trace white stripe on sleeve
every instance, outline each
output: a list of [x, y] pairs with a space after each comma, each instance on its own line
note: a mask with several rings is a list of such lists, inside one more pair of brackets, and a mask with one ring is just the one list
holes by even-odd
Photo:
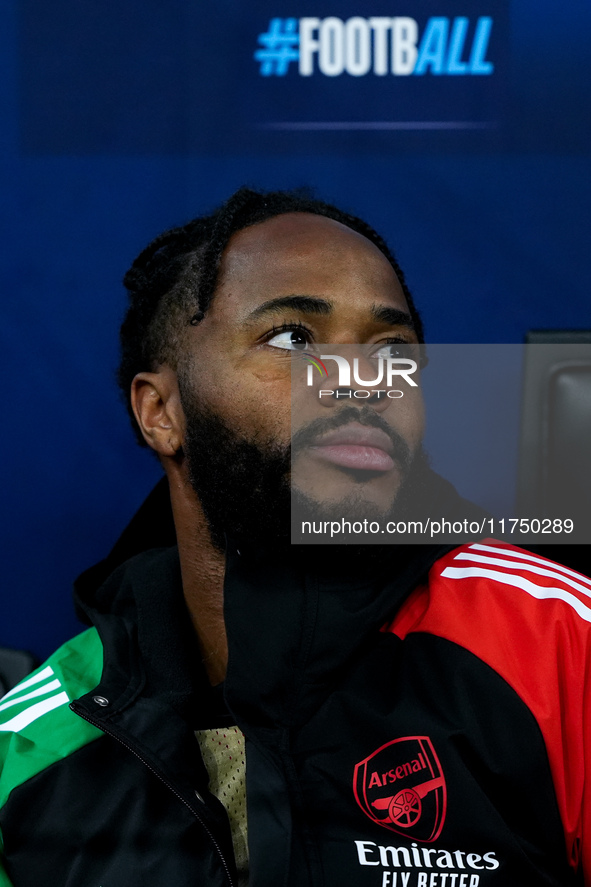
[[24, 695], [0, 704], [0, 711], [19, 704], [29, 699], [34, 698], [59, 689], [60, 689], [61, 685], [57, 679]]
[[12, 696], [50, 677], [54, 674], [53, 670], [49, 665], [37, 674], [32, 676], [21, 682], [15, 687], [6, 693], [2, 699], [3, 701]]
[[486, 578], [521, 589], [533, 597], [539, 599], [554, 599], [561, 600], [574, 609], [583, 620], [591, 623], [591, 609], [585, 605], [574, 595], [562, 588], [540, 586], [520, 576], [483, 568], [475, 567], [464, 568], [448, 567], [443, 570], [441, 575], [452, 579], [475, 578]]
[[0, 725], [0, 732], [18, 732], [36, 720], [52, 710], [69, 703], [69, 698], [66, 692], [62, 692], [58, 694], [40, 702], [36, 703], [14, 717], [9, 721]]

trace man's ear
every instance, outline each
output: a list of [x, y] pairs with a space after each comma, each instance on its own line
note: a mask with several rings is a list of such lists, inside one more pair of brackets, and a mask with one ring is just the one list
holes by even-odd
[[184, 415], [181, 407], [176, 374], [170, 367], [163, 366], [156, 372], [141, 372], [134, 377], [131, 387], [131, 403], [137, 422], [146, 441], [160, 456], [176, 457], [182, 446], [184, 437]]

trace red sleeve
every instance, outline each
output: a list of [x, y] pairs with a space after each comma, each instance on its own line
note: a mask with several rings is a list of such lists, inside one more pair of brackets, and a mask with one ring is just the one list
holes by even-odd
[[428, 585], [417, 588], [387, 629], [402, 638], [413, 632], [426, 632], [457, 643], [493, 668], [516, 692], [535, 717], [545, 741], [565, 836], [570, 865], [576, 868], [582, 863], [586, 885], [591, 885], [591, 709], [589, 698], [591, 661], [591, 580], [565, 567], [507, 544], [486, 540], [452, 551], [432, 567]]

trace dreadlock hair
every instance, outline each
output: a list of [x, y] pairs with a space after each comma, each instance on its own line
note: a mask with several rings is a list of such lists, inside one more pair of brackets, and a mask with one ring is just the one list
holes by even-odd
[[308, 190], [261, 192], [242, 187], [211, 215], [196, 218], [183, 226], [170, 229], [157, 237], [139, 254], [122, 280], [129, 294], [129, 305], [120, 330], [121, 359], [118, 374], [118, 382], [124, 394], [129, 414], [139, 443], [146, 445], [131, 409], [130, 394], [132, 380], [138, 372], [155, 370], [157, 366], [166, 363], [176, 370], [184, 331], [189, 324], [196, 325], [203, 320], [215, 293], [221, 257], [232, 235], [243, 229], [282, 214], [298, 212], [317, 214], [336, 221], [359, 233], [377, 246], [391, 264], [404, 292], [419, 341], [423, 342], [423, 327], [403, 274], [393, 254], [378, 233], [362, 220], [331, 205], [313, 198]]

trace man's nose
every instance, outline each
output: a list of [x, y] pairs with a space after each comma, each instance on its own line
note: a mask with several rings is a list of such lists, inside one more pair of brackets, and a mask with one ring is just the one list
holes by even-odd
[[371, 389], [366, 389], [370, 396], [361, 398], [359, 396], [359, 391], [365, 389], [342, 388], [338, 388], [333, 391], [332, 396], [335, 400], [346, 399], [351, 401], [352, 403], [357, 402], [361, 404], [376, 404], [385, 397], [386, 392], [383, 390], [371, 391]]
[[384, 376], [384, 369], [382, 361], [377, 361], [370, 358], [365, 349], [361, 348], [359, 350], [350, 348], [347, 355], [350, 372], [350, 385], [335, 385], [332, 396], [327, 399], [327, 406], [335, 405], [341, 403], [360, 406], [369, 405], [377, 412], [381, 412], [388, 407], [387, 393]]
[[362, 409], [368, 404], [375, 413], [383, 413], [393, 401], [388, 396], [388, 391], [383, 387], [372, 388], [336, 386], [331, 390], [324, 389], [319, 399], [320, 405], [326, 408], [334, 408], [340, 406], [356, 406]]

